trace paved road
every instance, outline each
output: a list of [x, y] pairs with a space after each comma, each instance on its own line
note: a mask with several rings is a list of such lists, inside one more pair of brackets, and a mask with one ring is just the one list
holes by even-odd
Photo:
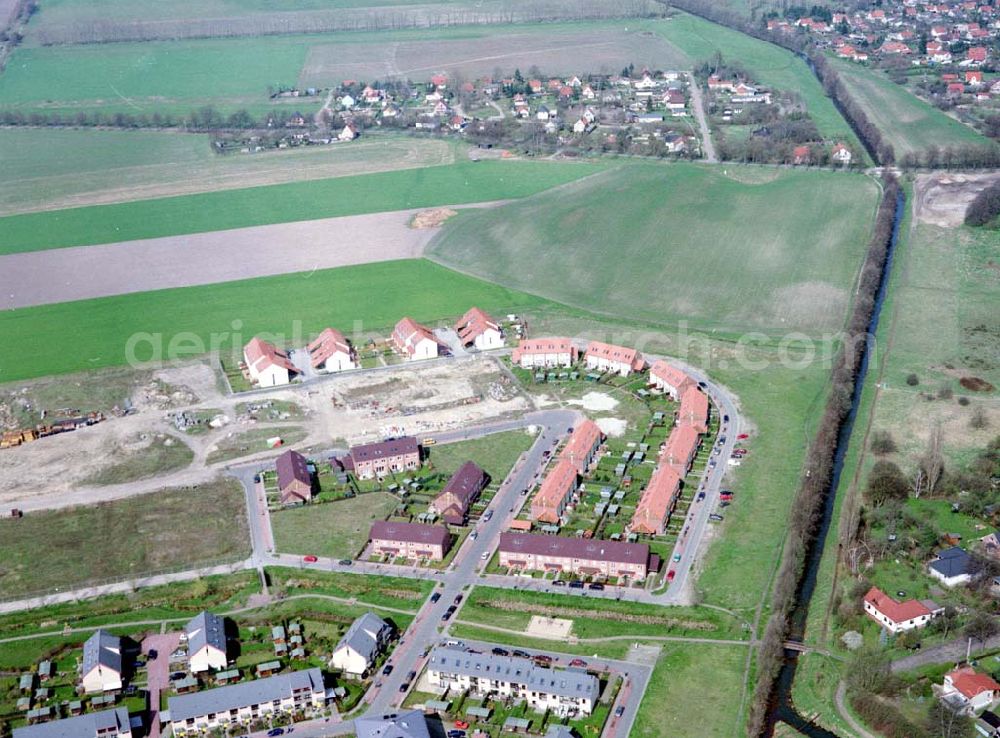
[[[942, 644], [921, 650], [892, 662], [891, 667], [893, 672], [905, 672], [925, 665], [952, 661], [956, 662], [965, 660], [969, 643], [967, 637], [962, 636]], [[973, 658], [983, 651], [1000, 648], [1000, 634], [989, 638], [984, 642], [973, 639], [971, 653]]]
[[692, 103], [692, 107], [701, 132], [704, 157], [707, 162], [712, 163], [717, 163], [718, 161], [706, 115], [701, 90], [693, 74], [688, 73], [689, 83], [689, 87], [691, 91]]

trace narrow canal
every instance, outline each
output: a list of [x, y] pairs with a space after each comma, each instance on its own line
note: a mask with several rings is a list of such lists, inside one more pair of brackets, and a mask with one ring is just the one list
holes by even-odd
[[[839, 431], [831, 481], [825, 497], [820, 525], [808, 552], [803, 576], [798, 589], [795, 608], [791, 617], [790, 640], [801, 640], [804, 635], [805, 625], [816, 584], [818, 571], [833, 515], [835, 498], [868, 370], [871, 350], [878, 325], [892, 267], [905, 207], [905, 197], [900, 189], [895, 206], [892, 234], [875, 299], [874, 309], [867, 329], [869, 338], [863, 347], [859, 372], [852, 397], [850, 411]], [[813, 724], [797, 712], [792, 701], [792, 685], [798, 663], [799, 652], [786, 649], [784, 663], [779, 675], [769, 714], [765, 735], [772, 736], [777, 722], [783, 722], [810, 738], [837, 738], [836, 734]]]

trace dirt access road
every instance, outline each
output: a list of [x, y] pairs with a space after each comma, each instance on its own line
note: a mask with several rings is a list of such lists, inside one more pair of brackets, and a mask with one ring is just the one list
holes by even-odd
[[[397, 259], [420, 257], [436, 230], [427, 228], [409, 228], [410, 219], [421, 210], [415, 209], [305, 221], [98, 245], [46, 250], [0, 256], [0, 309], [10, 309], [176, 287], [199, 285]], [[501, 201], [472, 204], [461, 207], [494, 207]]]

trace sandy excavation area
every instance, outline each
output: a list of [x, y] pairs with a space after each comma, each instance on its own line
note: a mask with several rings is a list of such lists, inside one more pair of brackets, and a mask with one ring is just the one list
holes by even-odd
[[[280, 450], [252, 451], [241, 457], [209, 464], [208, 455], [235, 436], [258, 429], [301, 427], [306, 436], [292, 447], [319, 451], [406, 432], [419, 435], [513, 416], [534, 409], [491, 358], [470, 357], [424, 367], [400, 365], [374, 372], [334, 375], [308, 385], [296, 385], [246, 397], [221, 394], [215, 371], [208, 362], [155, 371], [153, 384], [148, 373], [136, 372], [133, 385], [122, 384], [137, 409], [134, 414], [111, 418], [95, 426], [34, 441], [16, 448], [0, 450], [0, 461], [6, 473], [0, 476], [0, 506], [28, 511], [92, 503], [203, 482], [223, 472], [227, 465], [275, 457]], [[132, 459], [139, 460], [151, 444], [165, 436], [190, 448], [194, 458], [188, 466], [125, 484], [96, 486], [85, 482], [95, 474]], [[173, 414], [183, 411], [205, 411], [226, 417], [224, 425], [192, 435], [174, 426]], [[299, 412], [290, 420], [269, 419], [239, 406], [247, 402], [259, 404], [274, 400], [295, 403]], [[31, 398], [31, 381], [17, 384], [16, 397]]]
[[962, 225], [967, 207], [977, 194], [1000, 177], [998, 173], [980, 174], [969, 174], [945, 172], [918, 175], [916, 182], [914, 209], [915, 214], [921, 221], [942, 227], [956, 227]]
[[[390, 260], [420, 257], [443, 218], [425, 227], [412, 228], [410, 223], [424, 212], [416, 209], [314, 220], [115, 243], [0, 255], [0, 307], [8, 309], [161, 289], [206, 284]], [[475, 206], [491, 206], [499, 203], [482, 203]]]

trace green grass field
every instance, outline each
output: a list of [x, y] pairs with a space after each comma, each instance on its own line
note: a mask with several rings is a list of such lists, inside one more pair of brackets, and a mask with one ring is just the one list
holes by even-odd
[[739, 710], [746, 655], [745, 648], [697, 644], [666, 644], [661, 653], [640, 708], [631, 736], [641, 738], [658, 738], [665, 736], [684, 738], [719, 737], [743, 735], [743, 725]]
[[146, 130], [127, 131], [103, 130], [11, 128], [0, 139], [0, 158], [4, 163], [4, 177], [0, 185], [0, 215], [153, 198], [222, 189], [241, 189], [254, 186], [454, 163], [456, 148], [446, 141], [377, 134], [343, 146], [315, 146], [264, 152], [252, 155], [236, 154], [223, 156], [212, 153], [208, 135]]
[[367, 541], [370, 527], [373, 522], [384, 519], [396, 508], [397, 500], [392, 495], [382, 492], [371, 492], [353, 498], [283, 510], [273, 513], [271, 517], [276, 549], [281, 552], [305, 555], [313, 555], [340, 558], [352, 558], [358, 555]]
[[508, 431], [466, 441], [432, 446], [429, 450], [429, 459], [436, 472], [453, 473], [465, 462], [470, 460], [476, 462], [491, 478], [494, 483], [499, 484], [507, 475], [520, 454], [528, 449], [534, 441], [534, 437], [522, 431]]
[[[230, 353], [258, 333], [271, 334], [280, 344], [300, 336], [302, 343], [328, 325], [360, 326], [360, 330], [385, 332], [404, 314], [421, 321], [453, 320], [473, 304], [500, 314], [553, 305], [543, 299], [468, 277], [423, 260], [403, 260], [203, 286], [165, 290], [0, 312], [0, 334], [15, 344], [33, 346], [31, 352], [6, 352], [0, 359], [0, 382], [128, 364], [127, 345], [133, 340], [135, 358], [144, 363], [155, 358], [158, 345], [161, 359], [190, 357], [212, 349], [213, 333], [218, 349]], [[262, 293], [270, 296], [266, 303], [259, 300]], [[173, 340], [179, 351], [168, 351]]]
[[696, 326], [731, 332], [744, 330], [821, 332], [840, 329], [872, 222], [877, 191], [874, 183], [860, 176], [820, 172], [765, 170], [733, 167], [729, 177], [721, 169], [689, 164], [663, 165], [645, 164], [621, 167], [559, 190], [495, 209], [465, 213], [448, 224], [428, 247], [429, 256], [445, 265], [577, 307], [660, 324], [683, 319]]
[[[232, 480], [219, 480], [187, 489], [172, 489], [95, 505], [58, 511], [29, 513], [23, 519], [3, 521], [0, 549], [0, 590], [7, 596], [78, 586], [89, 582], [132, 578], [151, 572], [238, 560], [249, 553], [249, 536], [242, 487]], [[40, 555], [39, 541], [44, 541], [44, 555]]]
[[523, 197], [602, 170], [602, 164], [538, 162], [467, 161], [450, 165], [285, 184], [10, 216], [0, 219], [0, 254], [131, 240], [375, 212]]
[[872, 121], [887, 138], [894, 149], [897, 160], [909, 153], [921, 154], [932, 146], [942, 147], [965, 144], [986, 145], [988, 140], [969, 127], [950, 117], [915, 96], [883, 75], [855, 63], [831, 58], [831, 62], [840, 74], [845, 84]]

